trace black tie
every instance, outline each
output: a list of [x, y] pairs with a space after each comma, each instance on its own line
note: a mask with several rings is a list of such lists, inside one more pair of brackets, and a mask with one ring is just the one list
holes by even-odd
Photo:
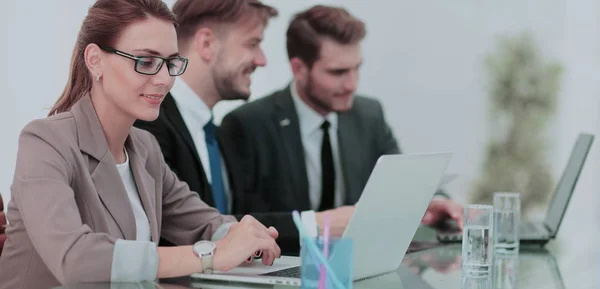
[[320, 128], [323, 130], [323, 140], [321, 150], [321, 158], [322, 180], [321, 202], [320, 203], [319, 211], [322, 211], [332, 209], [334, 206], [335, 178], [335, 171], [333, 162], [332, 149], [331, 150], [329, 131], [330, 124], [328, 121], [324, 121]]

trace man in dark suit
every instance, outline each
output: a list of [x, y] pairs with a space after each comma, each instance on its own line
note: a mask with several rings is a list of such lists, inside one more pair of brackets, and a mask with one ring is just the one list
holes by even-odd
[[[153, 122], [136, 121], [135, 126], [147, 130], [155, 136], [159, 143], [166, 162], [182, 181], [186, 182], [192, 190], [198, 192], [203, 201], [225, 214], [233, 214], [240, 217], [249, 212], [244, 210], [241, 180], [242, 175], [237, 171], [238, 167], [227, 152], [221, 150], [219, 138], [219, 129], [213, 122], [212, 109], [216, 103], [222, 100], [248, 99], [250, 92], [250, 75], [256, 68], [266, 65], [266, 59], [260, 47], [264, 30], [270, 18], [277, 15], [277, 10], [256, 0], [203, 1], [197, 0], [179, 0], [172, 6], [179, 23], [177, 30], [180, 53], [190, 61], [185, 73], [178, 79], [169, 94], [164, 98], [158, 118]], [[267, 226], [273, 226], [279, 230], [278, 242], [283, 250], [288, 242], [297, 243], [297, 235], [291, 216], [288, 212], [255, 214], [253, 216]], [[164, 239], [160, 244], [169, 245]]]
[[[357, 202], [377, 160], [382, 155], [400, 153], [400, 149], [384, 117], [383, 110], [379, 102], [373, 99], [355, 95], [362, 60], [360, 44], [365, 35], [364, 23], [343, 9], [319, 5], [297, 14], [292, 20], [287, 31], [287, 50], [294, 79], [289, 86], [270, 95], [239, 107], [224, 118], [221, 127], [224, 148], [238, 158], [245, 177], [245, 206], [259, 212], [303, 210], [302, 221], [314, 234], [323, 222], [323, 211], [331, 210], [333, 235], [342, 234], [354, 210], [353, 205]], [[423, 224], [432, 225], [449, 218], [456, 219], [462, 227], [462, 207], [445, 196], [437, 196], [432, 201], [423, 219]]]

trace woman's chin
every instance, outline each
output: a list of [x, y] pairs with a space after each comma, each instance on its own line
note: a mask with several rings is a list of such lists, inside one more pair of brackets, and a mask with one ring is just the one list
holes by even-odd
[[136, 119], [144, 121], [149, 122], [156, 120], [158, 118], [160, 110], [159, 109], [153, 110], [155, 109], [146, 109], [145, 111], [137, 114]]

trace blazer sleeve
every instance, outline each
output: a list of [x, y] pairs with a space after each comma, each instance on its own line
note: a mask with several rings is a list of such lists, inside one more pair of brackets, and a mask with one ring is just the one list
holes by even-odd
[[60, 141], [60, 133], [52, 130], [50, 126], [42, 122], [34, 121], [25, 127], [20, 135], [15, 172], [11, 190], [12, 196], [34, 248], [50, 271], [61, 283], [106, 282], [111, 280], [111, 270], [116, 239], [108, 234], [93, 232], [89, 226], [82, 223], [79, 210], [74, 195], [74, 191], [70, 185], [74, 175], [73, 168], [69, 163], [68, 150], [64, 141]]
[[377, 100], [376, 112], [378, 123], [375, 127], [377, 128], [377, 141], [376, 141], [380, 155], [395, 154], [402, 153], [396, 139], [390, 127], [386, 121], [385, 118], [382, 106]]
[[190, 190], [188, 185], [184, 182], [180, 181], [176, 175], [165, 162], [158, 144], [152, 137], [153, 149], [150, 154], [156, 156], [156, 160], [160, 168], [162, 176], [162, 230], [161, 234], [163, 238], [176, 245], [190, 245], [200, 240], [211, 240], [216, 231], [222, 226], [237, 221], [234, 216], [222, 215], [216, 209], [209, 206], [201, 200], [198, 194]]

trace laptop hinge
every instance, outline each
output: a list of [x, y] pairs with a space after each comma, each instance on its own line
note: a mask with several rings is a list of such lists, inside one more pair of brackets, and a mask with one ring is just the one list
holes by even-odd
[[545, 229], [546, 229], [547, 233], [548, 233], [548, 237], [554, 237], [553, 234], [552, 230], [550, 229], [548, 225], [544, 222], [543, 224]]

